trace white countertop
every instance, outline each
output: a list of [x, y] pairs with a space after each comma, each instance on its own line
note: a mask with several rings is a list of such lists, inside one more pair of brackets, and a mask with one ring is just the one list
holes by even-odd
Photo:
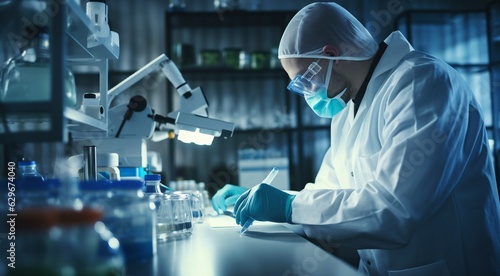
[[127, 265], [127, 275], [138, 275], [142, 276], [151, 275], [199, 275], [208, 276], [213, 275], [220, 276], [233, 275], [237, 276], [253, 275], [359, 275], [353, 267], [332, 255], [280, 224], [252, 225], [245, 234], [239, 235], [240, 227], [229, 227], [213, 228], [206, 221], [202, 224], [196, 224], [192, 234], [187, 238], [158, 243], [156, 256], [148, 262]]

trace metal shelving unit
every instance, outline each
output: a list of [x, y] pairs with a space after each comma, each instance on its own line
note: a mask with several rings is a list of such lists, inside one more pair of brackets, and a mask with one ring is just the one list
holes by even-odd
[[[110, 40], [97, 37], [97, 30], [80, 6], [72, 0], [53, 2], [57, 5], [57, 12], [49, 16], [51, 61], [51, 102], [1, 103], [0, 122], [0, 141], [4, 143], [57, 142], [67, 142], [68, 132], [72, 132], [73, 137], [88, 137], [89, 133], [106, 135], [108, 127], [107, 117], [108, 59], [117, 59], [119, 55], [119, 45], [112, 44]], [[103, 118], [99, 120], [89, 116], [80, 111], [64, 106], [63, 101], [63, 74], [65, 66], [72, 66], [74, 65], [91, 65], [99, 68], [99, 87], [101, 92], [100, 103], [105, 109]], [[21, 13], [21, 1], [2, 6], [0, 9], [11, 9]], [[19, 14], [10, 13], [7, 20], [14, 25], [21, 24]], [[91, 47], [89, 47], [89, 37], [93, 38]], [[39, 10], [37, 14], [44, 14], [45, 10]]]

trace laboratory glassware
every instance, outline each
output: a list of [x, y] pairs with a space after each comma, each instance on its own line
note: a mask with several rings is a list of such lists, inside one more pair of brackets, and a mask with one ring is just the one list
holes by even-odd
[[[2, 71], [1, 92], [0, 101], [5, 102], [44, 102], [51, 101], [51, 70], [48, 28], [38, 27], [36, 35], [29, 39], [27, 45], [23, 46], [20, 54], [8, 60]], [[64, 98], [66, 106], [76, 108], [77, 99], [74, 74], [65, 66], [64, 79]]]
[[104, 215], [102, 220], [120, 242], [124, 253], [126, 262], [140, 262], [152, 258], [156, 252], [156, 219], [154, 207], [150, 205], [148, 200], [145, 199], [142, 191], [143, 181], [133, 180], [110, 181], [101, 180], [97, 181], [80, 182], [81, 197], [83, 205], [102, 210]]
[[172, 207], [169, 201], [169, 197], [164, 195], [161, 191], [160, 185], [161, 177], [159, 174], [149, 174], [144, 176], [145, 181], [144, 190], [145, 195], [148, 197], [149, 201], [155, 205], [156, 217], [156, 238], [161, 241], [166, 240], [173, 235], [169, 234], [172, 232], [170, 228], [166, 226], [172, 221]]
[[176, 192], [166, 192], [168, 193], [150, 195], [150, 199], [157, 207], [157, 217], [158, 221], [157, 228], [157, 238], [160, 240], [168, 240], [181, 238], [185, 238], [191, 234], [193, 229], [192, 218], [192, 212], [190, 199], [190, 195], [186, 193]]
[[204, 219], [204, 207], [205, 209], [204, 202], [204, 198], [202, 192], [201, 192], [197, 190], [189, 190], [184, 192], [185, 193], [189, 194], [192, 213], [192, 219], [193, 223], [202, 223]]

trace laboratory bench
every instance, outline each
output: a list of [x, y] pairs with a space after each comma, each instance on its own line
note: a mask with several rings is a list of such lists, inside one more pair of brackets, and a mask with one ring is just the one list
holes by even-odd
[[284, 224], [252, 225], [246, 233], [240, 236], [240, 227], [213, 228], [207, 222], [200, 224], [196, 224], [191, 235], [186, 238], [157, 243], [157, 253], [153, 259], [139, 263], [128, 264], [126, 268], [126, 275], [202, 275], [206, 276], [215, 275], [219, 276], [234, 275], [242, 276], [249, 275], [359, 275], [353, 267], [305, 239]]

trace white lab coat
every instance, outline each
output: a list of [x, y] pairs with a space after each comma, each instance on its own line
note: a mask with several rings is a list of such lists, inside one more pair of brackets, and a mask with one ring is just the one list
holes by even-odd
[[297, 194], [292, 204], [292, 221], [303, 225], [306, 235], [313, 238], [348, 244], [359, 248], [360, 270], [372, 275], [500, 275], [500, 210], [492, 159], [488, 151], [488, 144], [481, 113], [470, 89], [456, 71], [443, 62], [423, 53], [415, 51], [400, 32], [394, 32], [385, 41], [388, 46], [373, 74], [355, 118], [352, 104], [332, 119], [331, 128], [331, 147], [327, 152], [314, 184], [310, 183]]

